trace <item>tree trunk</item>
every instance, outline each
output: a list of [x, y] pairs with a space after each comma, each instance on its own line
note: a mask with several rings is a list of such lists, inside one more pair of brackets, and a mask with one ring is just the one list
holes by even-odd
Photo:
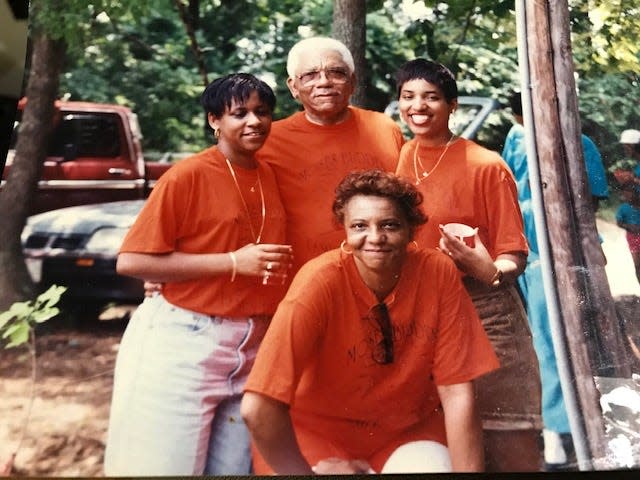
[[604, 457], [606, 450], [604, 423], [594, 376], [630, 376], [630, 366], [623, 343], [613, 301], [604, 270], [604, 259], [599, 243], [583, 157], [569, 30], [568, 5], [564, 2], [526, 1], [526, 21], [532, 110], [535, 129], [535, 144], [538, 155], [542, 195], [547, 222], [548, 237], [552, 258], [558, 301], [572, 368], [575, 387], [594, 466], [607, 468]]
[[333, 21], [332, 28], [334, 38], [343, 42], [349, 49], [353, 55], [357, 80], [356, 89], [350, 101], [355, 105], [362, 106], [366, 106], [366, 80], [367, 76], [365, 55], [366, 37], [366, 0], [334, 0], [333, 9]]
[[52, 40], [49, 36], [35, 32], [33, 39], [33, 46], [30, 72], [26, 90], [28, 101], [23, 112], [16, 152], [5, 186], [0, 192], [0, 311], [6, 310], [13, 302], [30, 298], [34, 295], [34, 288], [25, 265], [21, 249], [20, 236], [31, 208], [32, 199], [42, 172], [54, 111], [54, 102], [58, 93], [59, 77], [65, 49], [64, 42]]
[[194, 56], [200, 74], [205, 88], [209, 83], [205, 60], [196, 35], [199, 23], [199, 2], [191, 0], [186, 5], [180, 0], [174, 0], [177, 9], [180, 17], [190, 41], [190, 46]]

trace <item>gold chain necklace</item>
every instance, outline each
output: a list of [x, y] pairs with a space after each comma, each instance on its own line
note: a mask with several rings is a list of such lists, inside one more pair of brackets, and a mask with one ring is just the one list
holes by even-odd
[[261, 203], [261, 217], [262, 217], [260, 229], [257, 236], [256, 235], [253, 227], [249, 210], [246, 202], [242, 193], [234, 170], [229, 160], [225, 156], [225, 160], [233, 179], [247, 216], [251, 232], [256, 244], [260, 242], [264, 229], [266, 217], [266, 208], [264, 194], [260, 176], [258, 167], [256, 168], [257, 182], [260, 193]]
[[[437, 160], [430, 172], [427, 172], [417, 154], [420, 145], [416, 139], [416, 147], [414, 151], [413, 160], [414, 171], [416, 179], [416, 185], [418, 185], [431, 174], [435, 171], [438, 166], [455, 138], [455, 134], [452, 133], [451, 136], [447, 142], [443, 151]], [[420, 168], [422, 171], [422, 175], [418, 175], [418, 163], [420, 164]]]

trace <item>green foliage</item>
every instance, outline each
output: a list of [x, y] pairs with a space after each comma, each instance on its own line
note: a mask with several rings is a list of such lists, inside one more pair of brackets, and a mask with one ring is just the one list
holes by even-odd
[[93, 30], [100, 22], [101, 15], [106, 11], [110, 11], [112, 15], [120, 17], [137, 17], [147, 15], [148, 6], [156, 2], [152, 0], [132, 2], [113, 0], [95, 0], [90, 3], [82, 0], [39, 0], [30, 2], [30, 14], [29, 18], [30, 28], [45, 32], [54, 39], [64, 39], [71, 53], [80, 53], [93, 35]]
[[[101, 0], [95, 2], [65, 1], [62, 9], [55, 0], [32, 2], [33, 8], [40, 7], [42, 24], [65, 38], [71, 51], [61, 83], [61, 96], [70, 99], [122, 103], [132, 107], [140, 119], [145, 151], [197, 150], [210, 144], [211, 140], [204, 130], [204, 119], [198, 99], [204, 85], [186, 30], [173, 3], [165, 0], [140, 0], [136, 2]], [[367, 70], [358, 75], [366, 83], [367, 107], [381, 111], [395, 96], [394, 72], [405, 60], [420, 56], [443, 62], [456, 74], [461, 94], [491, 96], [505, 105], [511, 90], [519, 88], [514, 0], [458, 0], [452, 3], [435, 0], [378, 0], [367, 2]], [[640, 65], [638, 50], [640, 0], [614, 0], [605, 3], [594, 0], [570, 0], [571, 28], [580, 107], [584, 130], [597, 144], [607, 165], [622, 154], [617, 138], [620, 131], [640, 125], [640, 113], [637, 108]], [[209, 80], [232, 71], [248, 71], [261, 77], [274, 88], [278, 101], [274, 117], [283, 118], [300, 108], [286, 87], [286, 55], [290, 47], [303, 36], [315, 34], [331, 35], [332, 0], [219, 0], [200, 3], [200, 20], [195, 33]], [[505, 114], [491, 121], [495, 136], [485, 142], [498, 145], [512, 120]]]
[[576, 64], [576, 70], [581, 74], [597, 75], [604, 73], [631, 73], [636, 75], [640, 70], [640, 30], [638, 26], [640, 22], [640, 2], [636, 0], [609, 0], [605, 2], [593, 0], [573, 0], [569, 2], [571, 9], [572, 42]]
[[59, 314], [60, 310], [56, 306], [62, 295], [68, 288], [52, 285], [48, 290], [41, 294], [33, 301], [17, 302], [11, 305], [10, 309], [0, 314], [0, 330], [1, 338], [8, 341], [6, 348], [16, 347], [28, 342], [30, 331], [38, 324], [42, 323]]

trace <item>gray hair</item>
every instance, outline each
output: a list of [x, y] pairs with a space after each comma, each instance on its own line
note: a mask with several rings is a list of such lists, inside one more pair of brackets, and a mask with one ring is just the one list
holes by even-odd
[[339, 53], [342, 59], [349, 69], [350, 73], [354, 73], [355, 69], [354, 61], [351, 53], [347, 47], [341, 42], [333, 38], [317, 36], [301, 40], [292, 47], [289, 52], [287, 62], [287, 72], [289, 77], [293, 78], [296, 74], [299, 65], [301, 60], [306, 53], [313, 51], [325, 51], [327, 50]]

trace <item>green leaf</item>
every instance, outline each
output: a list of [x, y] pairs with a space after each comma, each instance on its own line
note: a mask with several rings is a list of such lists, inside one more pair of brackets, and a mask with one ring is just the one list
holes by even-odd
[[9, 311], [2, 312], [0, 315], [0, 330], [13, 318], [16, 316], [14, 313], [9, 310]]
[[6, 347], [6, 348], [10, 348], [22, 345], [28, 341], [29, 337], [30, 327], [25, 321], [24, 323], [17, 324], [18, 328], [14, 329], [10, 336], [10, 341]]
[[43, 304], [43, 308], [52, 306], [58, 303], [60, 299], [62, 294], [67, 290], [67, 287], [55, 285], [52, 285], [49, 289], [41, 294], [37, 298], [37, 303]]
[[16, 321], [16, 322], [8, 327], [4, 332], [2, 336], [2, 338], [7, 338], [12, 336], [15, 332], [20, 330], [26, 327], [28, 329], [30, 328], [29, 325], [28, 321], [27, 321], [23, 319], [23, 320]]
[[19, 318], [26, 318], [32, 313], [33, 309], [32, 303], [29, 300], [24, 302], [16, 302], [11, 305], [9, 312], [12, 312], [15, 317]]
[[60, 313], [59, 308], [55, 307], [50, 307], [43, 310], [37, 311], [32, 314], [31, 319], [36, 323], [42, 323], [54, 317]]

